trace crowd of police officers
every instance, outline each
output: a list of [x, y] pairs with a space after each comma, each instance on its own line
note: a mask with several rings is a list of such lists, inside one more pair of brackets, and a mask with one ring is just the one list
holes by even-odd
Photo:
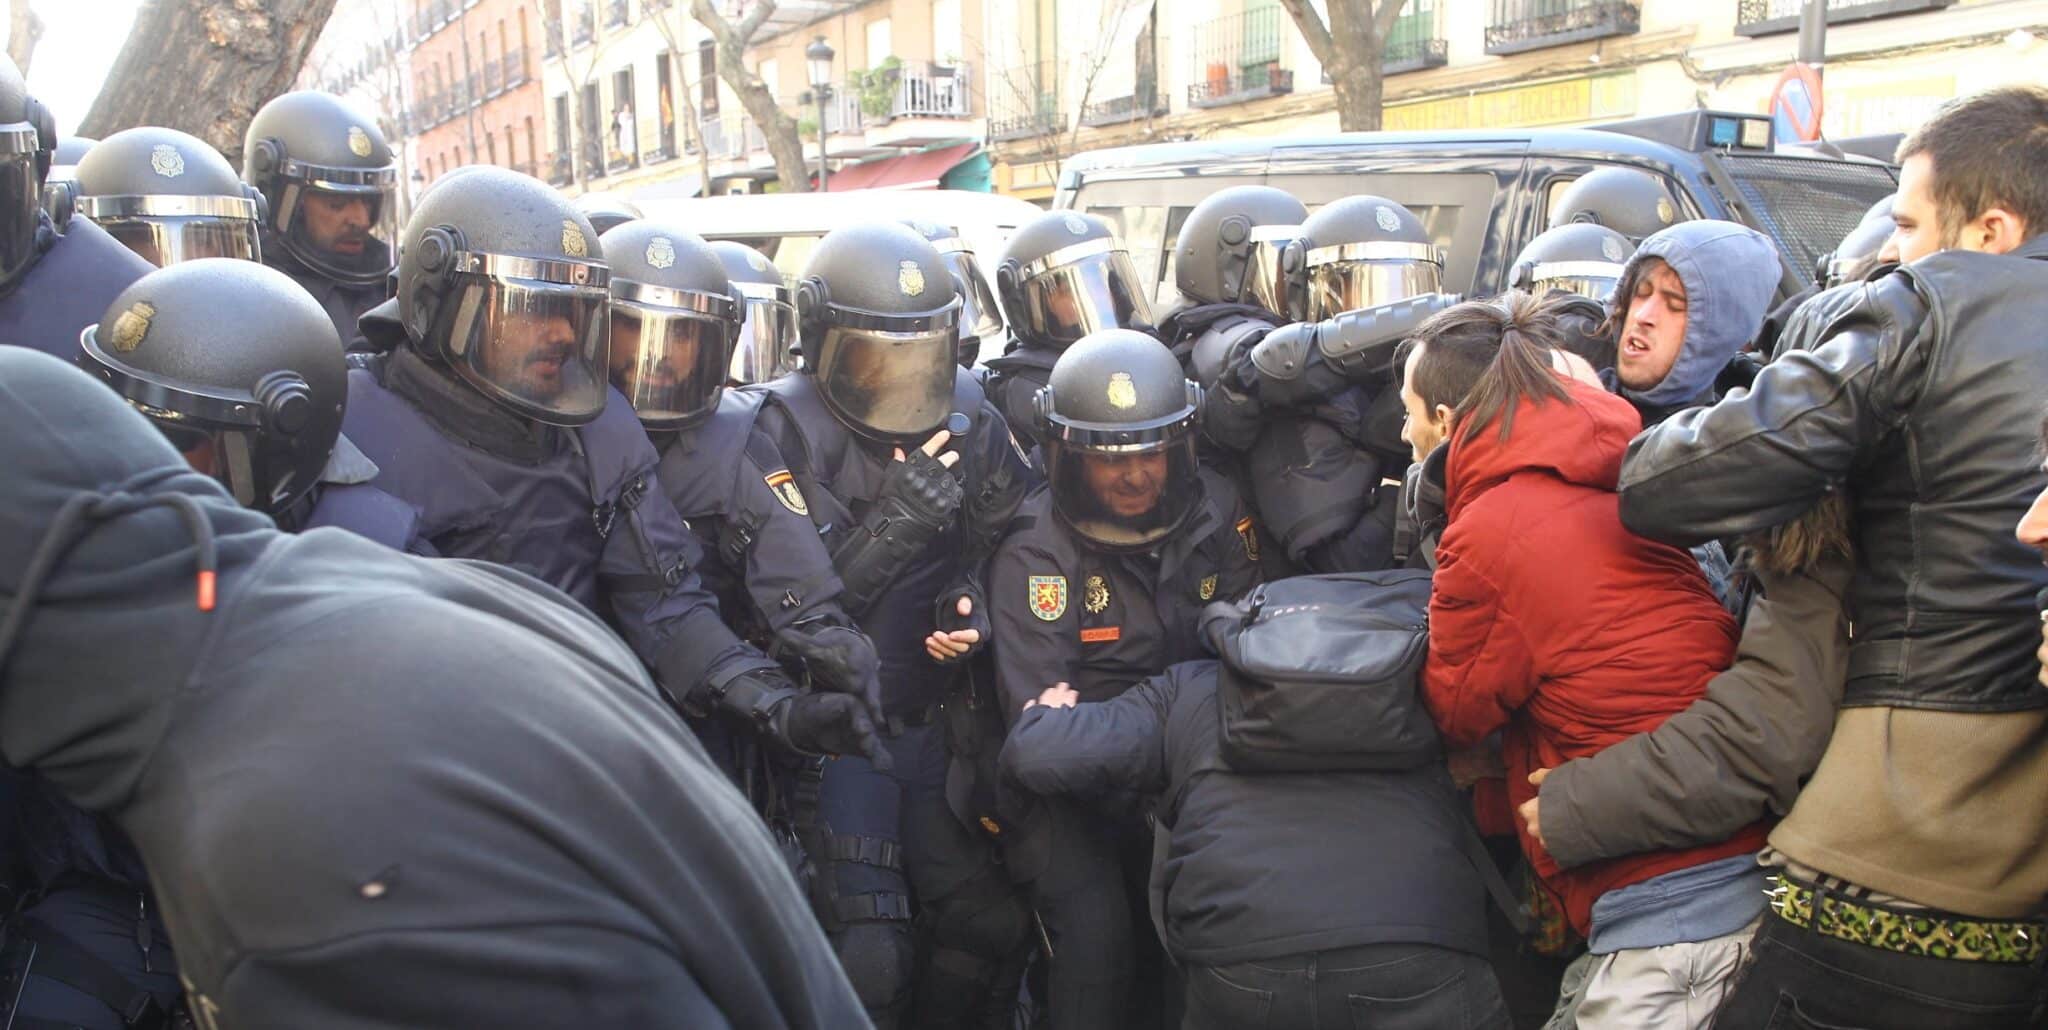
[[[1203, 652], [1195, 628], [1203, 608], [1289, 574], [1377, 570], [1419, 560], [1401, 483], [1411, 460], [1389, 358], [1403, 336], [1457, 299], [1442, 293], [1443, 255], [1416, 214], [1387, 198], [1351, 197], [1315, 210], [1267, 186], [1225, 188], [1191, 211], [1171, 255], [1181, 305], [1157, 315], [1113, 225], [1085, 212], [1052, 211], [1019, 227], [1000, 255], [977, 256], [948, 228], [915, 222], [850, 224], [826, 235], [792, 284], [759, 251], [701, 238], [605, 196], [571, 201], [535, 179], [485, 165], [457, 170], [425, 191], [404, 227], [395, 224], [393, 158], [371, 115], [317, 91], [278, 96], [250, 121], [240, 175], [201, 140], [160, 127], [63, 142], [12, 66], [0, 63], [0, 338], [79, 363], [149, 417], [195, 467], [290, 531], [334, 525], [418, 555], [483, 559], [524, 570], [606, 617], [772, 829], [868, 1014], [877, 1026], [1009, 1026], [1023, 989], [1053, 1028], [1161, 1026], [1165, 965], [1145, 909], [1154, 848], [1142, 797], [1036, 798], [993, 774], [1007, 723], [1055, 682], [1097, 702]], [[174, 960], [140, 860], [113, 827], [10, 771], [10, 937], [36, 943], [12, 1026], [170, 1026], [184, 1018]], [[1577, 345], [1596, 366], [1614, 362], [1599, 306], [1638, 240], [1670, 219], [1670, 198], [1648, 177], [1618, 170], [1586, 177], [1514, 265], [1514, 285], [1581, 308]], [[981, 340], [1007, 333], [1008, 347], [984, 368], [968, 368]]]

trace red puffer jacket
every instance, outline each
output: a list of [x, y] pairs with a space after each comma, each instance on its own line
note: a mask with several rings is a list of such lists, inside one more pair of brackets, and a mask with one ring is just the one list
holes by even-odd
[[[1509, 802], [1516, 806], [1536, 795], [1526, 776], [1650, 730], [1701, 696], [1709, 679], [1731, 662], [1738, 631], [1687, 551], [1636, 536], [1621, 525], [1615, 488], [1626, 447], [1641, 425], [1629, 402], [1567, 379], [1570, 401], [1517, 405], [1511, 439], [1501, 442], [1498, 422], [1477, 433], [1454, 432], [1446, 468], [1447, 527], [1440, 540], [1430, 613], [1430, 645], [1424, 680], [1425, 700], [1450, 748], [1468, 747], [1502, 727]], [[1576, 930], [1588, 934], [1591, 906], [1601, 893], [1680, 869], [1762, 848], [1766, 827], [1760, 823], [1715, 846], [1631, 856], [1562, 871], [1525, 831], [1521, 841], [1538, 875], [1561, 899]]]

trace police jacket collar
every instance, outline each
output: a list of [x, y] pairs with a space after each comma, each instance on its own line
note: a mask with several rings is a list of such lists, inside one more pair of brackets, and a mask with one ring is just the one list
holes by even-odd
[[400, 347], [384, 364], [379, 378], [386, 387], [415, 406], [433, 425], [463, 442], [505, 459], [533, 465], [553, 454], [558, 439], [551, 427], [507, 412], [458, 378], [447, 367], [430, 363], [408, 347]]

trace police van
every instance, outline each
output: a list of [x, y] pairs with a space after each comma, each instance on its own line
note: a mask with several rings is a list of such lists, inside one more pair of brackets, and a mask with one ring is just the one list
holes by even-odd
[[1156, 144], [1081, 153], [1063, 167], [1053, 206], [1092, 212], [1117, 226], [1141, 275], [1154, 285], [1157, 311], [1177, 302], [1171, 255], [1181, 225], [1194, 205], [1221, 187], [1259, 183], [1287, 190], [1311, 209], [1342, 197], [1361, 194], [1381, 195], [1411, 207], [1446, 253], [1445, 290], [1489, 296], [1505, 289], [1511, 264], [1523, 246], [1544, 229], [1565, 185], [1603, 166], [1629, 167], [1654, 174], [1685, 209], [1679, 217], [1725, 219], [1749, 225], [1773, 239], [1784, 265], [1783, 297], [1811, 282], [1817, 265], [1875, 202], [1896, 191], [1896, 168], [1885, 161], [1824, 146], [1777, 146], [1765, 117], [1710, 111], [1695, 111], [1583, 129], [1332, 134], [1328, 136]]

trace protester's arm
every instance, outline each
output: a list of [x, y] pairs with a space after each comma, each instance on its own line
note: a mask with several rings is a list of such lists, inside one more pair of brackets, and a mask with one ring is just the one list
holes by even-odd
[[1429, 615], [1430, 640], [1423, 678], [1423, 699], [1450, 750], [1470, 747], [1507, 722], [1509, 715], [1533, 694], [1535, 683], [1534, 656], [1516, 614], [1505, 607], [1500, 590], [1478, 560], [1463, 552], [1465, 534], [1453, 523], [1438, 548], [1439, 565], [1433, 581]]
[[1645, 432], [1632, 443], [1620, 477], [1620, 513], [1626, 527], [1644, 536], [1688, 546], [1710, 539], [1735, 537], [1790, 521], [1838, 486], [1884, 434], [1897, 425], [1924, 375], [1926, 347], [1920, 339], [1926, 309], [1904, 276], [1895, 276], [1867, 288], [1848, 312], [1823, 311], [1808, 317], [1829, 317], [1825, 340], [1815, 349], [1788, 352], [1759, 373], [1751, 389], [1708, 408], [1688, 410]]
[[1710, 682], [1705, 695], [1650, 733], [1635, 735], [1591, 757], [1559, 765], [1541, 784], [1538, 826], [1547, 851], [1563, 867], [1649, 850], [1690, 847], [1721, 840], [1768, 814], [1787, 812], [1829, 741], [1847, 672], [1847, 622], [1841, 599], [1853, 567], [1847, 556], [1829, 556], [1808, 574], [1762, 574], [1766, 594], [1752, 604], [1733, 665]]
[[1006, 740], [1000, 760], [1004, 774], [1038, 795], [1100, 796], [1115, 791], [1157, 792], [1166, 786], [1167, 768], [1164, 747], [1166, 718], [1177, 684], [1172, 670], [1134, 685], [1110, 701], [1061, 707], [1036, 704], [1024, 709]]

